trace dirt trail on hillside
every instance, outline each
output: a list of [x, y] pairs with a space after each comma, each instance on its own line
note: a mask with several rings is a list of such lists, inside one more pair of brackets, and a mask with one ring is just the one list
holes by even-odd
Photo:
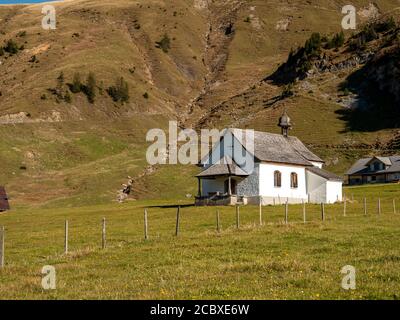
[[[182, 109], [183, 113], [177, 115], [177, 119], [179, 127], [184, 128], [192, 127], [197, 128], [199, 123], [212, 107], [221, 103], [220, 101], [215, 101], [215, 97], [212, 94], [212, 87], [218, 81], [221, 74], [224, 70], [229, 56], [229, 46], [235, 35], [235, 24], [237, 20], [237, 13], [246, 2], [238, 0], [232, 0], [216, 3], [213, 1], [205, 0], [200, 2], [195, 3], [196, 8], [202, 11], [207, 16], [208, 24], [207, 31], [204, 36], [205, 40], [205, 45], [202, 60], [207, 72], [203, 80], [203, 85], [197, 96], [187, 103], [187, 105]], [[157, 171], [157, 166], [148, 166], [140, 174], [135, 177], [134, 190], [140, 194], [144, 190], [140, 190], [142, 183], [147, 177]]]
[[238, 12], [246, 2], [238, 0], [232, 0], [219, 3], [211, 1], [202, 1], [202, 8], [207, 16], [208, 24], [207, 32], [205, 35], [205, 46], [202, 61], [207, 70], [207, 73], [204, 78], [203, 86], [198, 95], [189, 102], [184, 109], [186, 113], [180, 116], [179, 122], [182, 127], [196, 127], [196, 123], [202, 116], [203, 110], [208, 108], [215, 104], [215, 98], [212, 94], [212, 88], [219, 79], [220, 75], [224, 71], [229, 55], [229, 46], [235, 35], [235, 27]]

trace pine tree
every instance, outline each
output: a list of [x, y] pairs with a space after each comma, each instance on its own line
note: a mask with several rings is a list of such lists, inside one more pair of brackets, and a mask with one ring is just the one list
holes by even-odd
[[96, 88], [96, 81], [95, 76], [91, 71], [88, 75], [86, 83], [86, 88], [85, 92], [90, 103], [94, 103], [96, 94], [95, 90]]
[[310, 38], [310, 39], [306, 41], [305, 46], [305, 51], [307, 55], [313, 55], [319, 52], [321, 45], [321, 37], [319, 33], [313, 33]]
[[120, 92], [120, 98], [121, 102], [125, 102], [129, 101], [129, 89], [128, 84], [124, 79], [122, 76], [119, 80], [119, 83], [118, 88]]
[[112, 97], [113, 101], [117, 102], [119, 101], [123, 103], [129, 101], [129, 88], [128, 84], [124, 79], [123, 77], [118, 77], [120, 78], [117, 78], [115, 86], [110, 86], [107, 90], [108, 94]]
[[75, 73], [74, 75], [72, 84], [70, 88], [72, 93], [78, 93], [82, 91], [82, 87], [81, 78], [79, 73]]
[[64, 73], [62, 71], [57, 78], [57, 84], [56, 86], [55, 93], [58, 99], [63, 99], [64, 85], [64, 81], [65, 81], [64, 77]]

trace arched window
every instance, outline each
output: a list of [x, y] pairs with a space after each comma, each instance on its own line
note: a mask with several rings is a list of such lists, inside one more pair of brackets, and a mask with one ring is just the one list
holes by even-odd
[[291, 188], [298, 188], [298, 177], [297, 173], [293, 173], [295, 172], [291, 173]]
[[281, 187], [281, 172], [279, 171], [275, 171], [274, 174], [274, 186], [277, 187]]

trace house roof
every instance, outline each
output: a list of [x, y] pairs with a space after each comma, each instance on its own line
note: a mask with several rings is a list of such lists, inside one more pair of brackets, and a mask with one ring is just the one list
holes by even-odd
[[389, 165], [393, 165], [392, 164], [390, 157], [382, 157], [376, 156], [378, 157], [373, 157], [380, 161], [386, 165], [391, 166]]
[[363, 174], [371, 173], [368, 169], [368, 165], [373, 159], [377, 159], [383, 163], [387, 166], [387, 168], [383, 170], [373, 171], [374, 174], [400, 172], [400, 156], [398, 155], [393, 155], [395, 156], [385, 157], [371, 157], [359, 159], [346, 173], [346, 175]]
[[212, 165], [196, 176], [199, 177], [220, 176], [228, 175], [235, 176], [246, 176], [250, 175], [248, 174], [239, 167], [230, 157], [226, 156], [220, 160], [218, 163]]
[[8, 209], [10, 209], [8, 201], [8, 198], [4, 187], [0, 186], [0, 211], [10, 210]]
[[[313, 153], [296, 137], [292, 136], [286, 137], [280, 134], [275, 134], [266, 132], [254, 131], [254, 156], [261, 161], [283, 163], [301, 165], [312, 166], [311, 161], [316, 162], [324, 162], [323, 160]], [[246, 130], [238, 129], [229, 129], [233, 134], [235, 136], [240, 138], [245, 136]]]
[[338, 181], [342, 182], [343, 181], [342, 177], [317, 167], [310, 167], [306, 169], [306, 170], [311, 172], [317, 175], [330, 181]]

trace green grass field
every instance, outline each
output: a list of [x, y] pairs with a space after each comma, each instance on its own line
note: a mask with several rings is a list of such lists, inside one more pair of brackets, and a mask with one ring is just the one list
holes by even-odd
[[[394, 185], [345, 188], [348, 199], [347, 216], [343, 217], [343, 204], [326, 206], [326, 222], [321, 221], [320, 205], [307, 205], [307, 224], [302, 223], [302, 206], [289, 206], [289, 225], [284, 224], [284, 206], [263, 207], [264, 226], [259, 226], [258, 207], [242, 207], [240, 211], [240, 229], [236, 230], [235, 209], [230, 207], [219, 207], [223, 231], [216, 233], [216, 207], [184, 207], [185, 201], [132, 201], [128, 203], [70, 208], [19, 209], [0, 215], [0, 224], [6, 227], [5, 257], [6, 265], [0, 272], [0, 299], [7, 299], [378, 299], [398, 299], [400, 290], [400, 250], [398, 246], [400, 218], [400, 185]], [[46, 291], [41, 288], [41, 270], [44, 265], [55, 266], [57, 276], [57, 290]], [[348, 291], [341, 288], [341, 267], [352, 264], [356, 269], [357, 290]], [[63, 255], [64, 220], [69, 219], [69, 255]], [[101, 250], [101, 221], [104, 216], [107, 220], [107, 249]], [[147, 206], [149, 215], [149, 241], [143, 239], [143, 211]], [[182, 205], [180, 235], [175, 237], [176, 209], [172, 205]], [[368, 215], [364, 217], [363, 196], [368, 198]], [[377, 214], [377, 198], [381, 198], [382, 212]], [[393, 212], [393, 199], [398, 199], [398, 213]]]

